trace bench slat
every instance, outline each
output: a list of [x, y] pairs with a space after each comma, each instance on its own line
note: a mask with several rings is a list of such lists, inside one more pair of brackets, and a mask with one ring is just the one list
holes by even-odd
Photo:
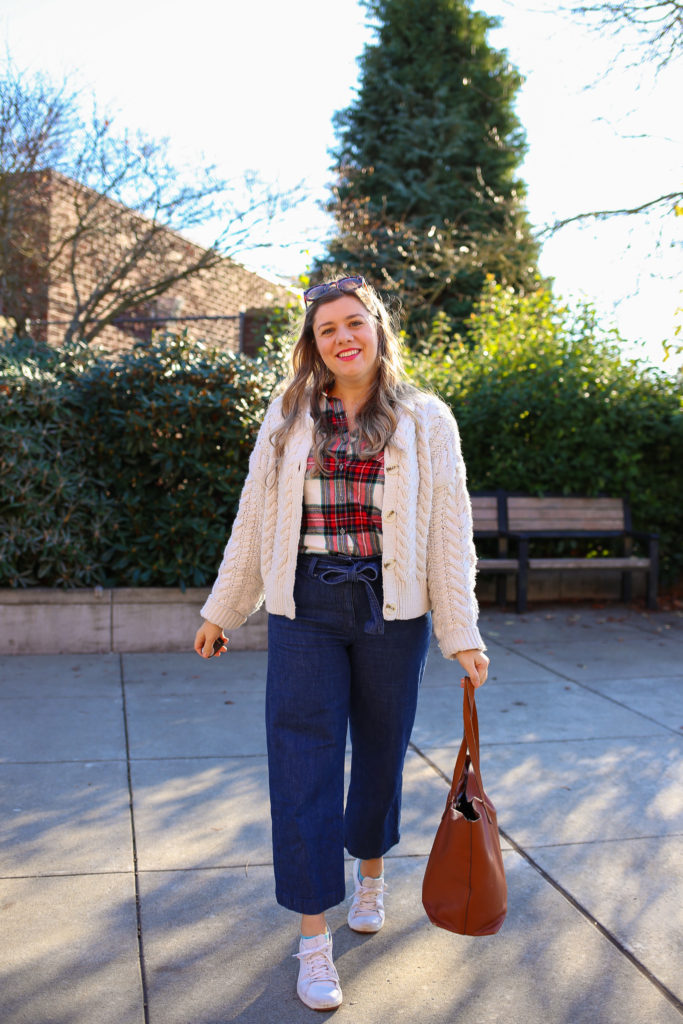
[[546, 520], [540, 520], [535, 516], [534, 518], [514, 520], [509, 523], [509, 530], [513, 533], [533, 533], [552, 532], [556, 533], [566, 531], [577, 533], [583, 532], [587, 534], [593, 534], [597, 532], [604, 532], [614, 534], [623, 534], [624, 530], [623, 520], [613, 522], [602, 519], [594, 522], [583, 520], [579, 522], [556, 517]]
[[623, 502], [621, 498], [595, 497], [553, 496], [542, 497], [536, 496], [525, 496], [507, 495], [508, 507], [524, 508], [539, 507], [555, 507], [560, 508], [569, 507], [590, 509], [598, 506], [604, 509], [611, 509], [622, 510]]
[[485, 532], [497, 534], [498, 532], [498, 523], [497, 518], [493, 519], [483, 519], [478, 517], [474, 517], [473, 522], [473, 527], [475, 534]]
[[508, 528], [514, 532], [531, 532], [537, 530], [571, 531], [596, 529], [605, 530], [624, 530], [624, 518], [623, 503], [621, 499], [560, 497], [546, 498], [521, 497], [509, 496], [507, 500], [508, 518]]
[[477, 569], [480, 571], [518, 571], [519, 563], [517, 559], [499, 558], [482, 558], [477, 560]]
[[649, 569], [651, 565], [650, 559], [633, 557], [614, 558], [606, 557], [584, 558], [530, 558], [528, 564], [530, 569], [545, 569], [549, 570], [580, 569], [598, 570], [603, 569], [624, 569], [629, 570], [638, 568]]

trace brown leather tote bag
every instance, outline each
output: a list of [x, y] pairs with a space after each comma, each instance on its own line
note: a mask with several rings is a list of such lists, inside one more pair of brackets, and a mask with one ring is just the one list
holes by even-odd
[[455, 765], [451, 787], [429, 858], [422, 886], [422, 901], [429, 919], [437, 926], [461, 934], [475, 936], [493, 934], [500, 929], [507, 911], [507, 889], [495, 809], [484, 790], [480, 772], [478, 720], [473, 685], [466, 676], [463, 700], [464, 735]]

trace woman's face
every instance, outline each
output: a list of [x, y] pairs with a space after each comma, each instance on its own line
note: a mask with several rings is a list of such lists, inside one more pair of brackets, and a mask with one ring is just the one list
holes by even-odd
[[334, 377], [337, 385], [343, 389], [346, 383], [355, 389], [365, 388], [369, 389], [376, 377], [378, 365], [378, 337], [376, 320], [359, 299], [351, 294], [341, 294], [339, 298], [321, 305], [314, 315], [313, 330], [316, 346], [323, 361]]

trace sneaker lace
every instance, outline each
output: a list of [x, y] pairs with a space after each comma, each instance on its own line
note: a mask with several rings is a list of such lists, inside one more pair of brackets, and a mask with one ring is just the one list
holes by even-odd
[[329, 948], [325, 944], [311, 949], [293, 954], [294, 957], [304, 961], [307, 975], [311, 981], [338, 981], [338, 975], [332, 960]]
[[382, 881], [380, 885], [368, 886], [362, 882], [356, 893], [356, 909], [362, 912], [371, 912], [377, 910], [377, 900], [387, 888], [387, 884]]

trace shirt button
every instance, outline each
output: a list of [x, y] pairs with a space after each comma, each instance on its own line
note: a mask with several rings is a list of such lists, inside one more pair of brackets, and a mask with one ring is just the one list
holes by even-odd
[[395, 510], [390, 510], [386, 513], [385, 518], [385, 520], [388, 522], [392, 522], [396, 515]]

